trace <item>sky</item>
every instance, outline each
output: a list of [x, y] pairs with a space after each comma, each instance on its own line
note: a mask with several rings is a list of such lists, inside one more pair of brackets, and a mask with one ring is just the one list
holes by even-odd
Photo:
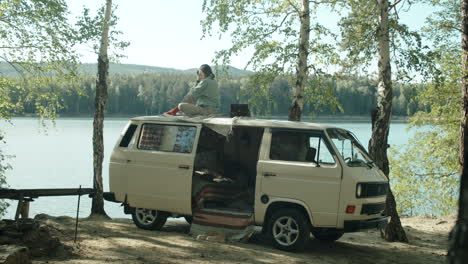
[[[136, 64], [181, 69], [195, 68], [204, 63], [211, 64], [216, 51], [230, 46], [230, 39], [227, 35], [220, 38], [216, 35], [202, 39], [202, 29], [200, 22], [204, 17], [202, 10], [203, 0], [181, 0], [177, 1], [161, 0], [113, 0], [113, 3], [119, 5], [116, 14], [119, 18], [117, 29], [123, 32], [122, 40], [130, 42], [130, 46], [124, 51], [126, 58], [121, 59], [120, 63]], [[414, 28], [422, 26], [425, 18], [431, 12], [430, 8], [420, 6], [412, 9], [411, 13], [399, 12], [401, 20]], [[71, 12], [71, 18], [79, 15], [84, 6], [93, 10], [98, 9], [106, 0], [66, 0]], [[231, 65], [238, 68], [245, 68], [249, 56], [247, 52], [231, 59]], [[337, 19], [329, 14], [318, 15], [323, 24], [329, 27], [336, 28]], [[82, 62], [87, 63], [98, 61], [96, 56], [82, 48], [79, 52], [83, 54]]]

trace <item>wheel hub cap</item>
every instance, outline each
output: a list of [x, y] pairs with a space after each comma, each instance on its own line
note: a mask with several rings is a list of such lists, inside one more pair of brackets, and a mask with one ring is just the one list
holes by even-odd
[[157, 215], [157, 211], [155, 210], [140, 208], [136, 208], [135, 211], [137, 220], [141, 223], [145, 225], [148, 225], [153, 223], [156, 219]]
[[281, 245], [285, 246], [289, 246], [295, 243], [297, 240], [299, 236], [299, 227], [296, 221], [291, 217], [287, 216], [284, 216], [279, 218], [274, 222], [273, 229], [273, 235], [275, 240]]

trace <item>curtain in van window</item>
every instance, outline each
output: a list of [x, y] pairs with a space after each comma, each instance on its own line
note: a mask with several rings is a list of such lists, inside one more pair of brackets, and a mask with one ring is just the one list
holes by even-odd
[[178, 127], [176, 138], [173, 150], [174, 152], [187, 153], [191, 153], [194, 142], [195, 137], [196, 129], [195, 127]]
[[159, 150], [160, 144], [161, 146], [161, 141], [163, 134], [163, 126], [150, 124], [144, 124], [142, 130], [141, 137], [138, 146], [139, 149], [148, 150]]
[[143, 124], [142, 130], [138, 145], [138, 149], [147, 150], [160, 151], [184, 153], [191, 153], [192, 151], [196, 134], [196, 127], [186, 126], [169, 125], [153, 124]]

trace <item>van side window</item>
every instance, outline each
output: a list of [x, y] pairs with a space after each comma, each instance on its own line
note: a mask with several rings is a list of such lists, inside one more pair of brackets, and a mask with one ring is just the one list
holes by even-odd
[[[309, 144], [310, 148], [315, 148], [316, 150], [320, 149], [320, 151], [316, 156], [319, 160], [317, 161], [321, 164], [335, 164], [335, 160], [324, 140], [322, 137], [318, 136], [310, 136], [309, 139]], [[320, 142], [320, 147], [319, 144], [319, 140]]]
[[270, 149], [270, 159], [273, 160], [294, 161], [301, 162], [318, 162], [321, 164], [335, 164], [335, 161], [324, 139], [321, 135], [316, 135], [306, 131], [273, 131]]
[[137, 126], [136, 124], [131, 124], [128, 128], [123, 137], [119, 145], [119, 147], [128, 147], [129, 144], [136, 130]]
[[158, 124], [143, 124], [138, 146], [139, 149], [146, 150], [160, 151], [184, 153], [191, 153], [192, 151], [196, 134], [196, 127], [190, 126], [164, 125]]

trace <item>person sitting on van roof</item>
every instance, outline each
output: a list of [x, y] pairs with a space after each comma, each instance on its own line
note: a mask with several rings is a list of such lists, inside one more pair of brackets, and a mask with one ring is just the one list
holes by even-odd
[[191, 88], [189, 92], [178, 106], [164, 113], [170, 115], [176, 115], [179, 111], [184, 115], [190, 116], [199, 115], [209, 115], [215, 113], [218, 107], [219, 103], [219, 92], [217, 83], [214, 75], [210, 66], [206, 64], [202, 64], [197, 72], [197, 81], [195, 86]]

